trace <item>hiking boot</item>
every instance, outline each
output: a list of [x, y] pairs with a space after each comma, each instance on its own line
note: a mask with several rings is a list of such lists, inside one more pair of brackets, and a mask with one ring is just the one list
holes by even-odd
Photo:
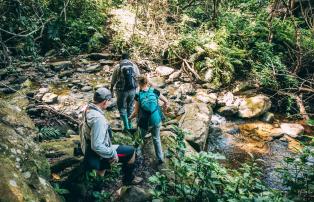
[[143, 178], [137, 176], [136, 175], [132, 181], [132, 185], [136, 185], [142, 182], [143, 180]]
[[128, 129], [128, 133], [129, 131], [132, 135], [133, 134], [137, 132], [137, 128], [132, 128]]
[[123, 130], [126, 131], [129, 129], [129, 125], [128, 118], [126, 115], [124, 115], [120, 116], [120, 117], [123, 123], [123, 128], [124, 126]]
[[136, 176], [135, 175], [131, 181], [127, 180], [123, 180], [123, 184], [127, 186], [128, 185], [136, 185], [140, 184], [143, 180], [143, 178]]
[[165, 162], [162, 160], [158, 160], [158, 163], [156, 164], [161, 165]]

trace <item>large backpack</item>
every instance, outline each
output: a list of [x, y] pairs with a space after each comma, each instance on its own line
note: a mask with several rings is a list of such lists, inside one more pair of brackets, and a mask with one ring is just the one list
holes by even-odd
[[152, 88], [150, 88], [146, 91], [140, 91], [139, 94], [139, 102], [141, 109], [142, 109], [147, 112], [151, 114], [158, 110], [158, 98], [154, 92], [154, 89]]
[[120, 63], [119, 71], [119, 75], [120, 77], [117, 85], [122, 89], [126, 91], [129, 90], [137, 88], [136, 75], [134, 71], [133, 63], [132, 63], [129, 61], [125, 61]]
[[140, 108], [138, 124], [141, 128], [147, 129], [149, 124], [152, 125], [156, 125], [160, 123], [161, 119], [159, 112], [158, 97], [154, 92], [154, 88], [150, 88], [146, 91], [140, 91], [138, 100]]

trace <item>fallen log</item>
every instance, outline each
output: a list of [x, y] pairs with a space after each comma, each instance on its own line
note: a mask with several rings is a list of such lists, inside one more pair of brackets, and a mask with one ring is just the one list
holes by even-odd
[[51, 166], [51, 172], [54, 173], [58, 173], [75, 164], [79, 163], [81, 160], [81, 159], [74, 157], [70, 157], [66, 158], [57, 162]]
[[61, 112], [59, 112], [51, 107], [46, 105], [35, 105], [37, 106], [33, 106], [28, 109], [32, 110], [36, 110], [47, 111], [53, 114], [54, 114], [59, 117], [68, 121], [73, 128], [73, 129], [78, 130], [78, 127], [80, 123], [79, 121], [68, 115]]

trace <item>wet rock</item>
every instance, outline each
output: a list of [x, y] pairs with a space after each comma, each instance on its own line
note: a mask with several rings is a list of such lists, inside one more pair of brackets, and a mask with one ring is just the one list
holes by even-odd
[[190, 132], [192, 134], [190, 135], [185, 136], [185, 138], [195, 149], [199, 151], [204, 149], [208, 135], [209, 126], [211, 119], [212, 113], [212, 109], [205, 104], [203, 103], [193, 103], [185, 105], [185, 113], [182, 117], [180, 121], [180, 127]]
[[114, 65], [115, 61], [114, 60], [110, 60], [103, 59], [99, 60], [99, 63], [102, 65], [110, 65], [108, 66]]
[[16, 92], [13, 88], [3, 87], [5, 88], [0, 88], [0, 93], [7, 94], [11, 94]]
[[282, 123], [280, 126], [281, 129], [283, 133], [284, 133], [290, 136], [291, 137], [295, 138], [302, 134], [304, 132], [304, 128], [301, 124], [291, 123]]
[[208, 131], [209, 135], [208, 140], [207, 151], [211, 152], [215, 152], [218, 148], [218, 143], [220, 139], [221, 135], [222, 137], [222, 132], [221, 128], [217, 127], [211, 127], [213, 126], [209, 127], [209, 133]]
[[218, 109], [218, 113], [224, 116], [232, 116], [236, 114], [237, 112], [238, 114], [238, 107], [234, 106], [224, 106], [226, 107], [222, 107]]
[[86, 57], [92, 60], [100, 60], [104, 59], [107, 60], [112, 58], [112, 55], [108, 53], [92, 53], [90, 54]]
[[81, 91], [86, 92], [93, 90], [94, 89], [90, 86], [84, 86], [85, 87], [81, 88]]
[[220, 94], [217, 98], [217, 105], [220, 106], [231, 106], [233, 104], [234, 100], [234, 95], [230, 92], [224, 92]]
[[56, 75], [50, 72], [48, 72], [44, 75], [46, 79], [47, 78], [50, 78], [55, 76]]
[[244, 118], [250, 118], [257, 117], [263, 114], [269, 110], [271, 106], [271, 102], [269, 98], [263, 95], [257, 95], [257, 96], [246, 98], [240, 103], [239, 110], [239, 117]]
[[168, 76], [174, 72], [175, 70], [173, 68], [165, 66], [158, 66], [156, 69], [156, 71], [159, 75], [165, 77], [163, 76]]
[[192, 84], [188, 83], [183, 83], [185, 84], [180, 85], [178, 89], [176, 90], [175, 95], [180, 98], [182, 96], [191, 95], [191, 96], [196, 94], [196, 91]]
[[176, 71], [171, 74], [168, 78], [166, 82], [169, 83], [170, 83], [179, 78], [182, 72], [181, 70], [177, 71]]
[[269, 123], [272, 123], [273, 122], [275, 118], [274, 114], [270, 112], [266, 112], [262, 117], [262, 121]]
[[122, 187], [121, 192], [120, 200], [118, 201], [125, 202], [143, 202], [150, 201], [151, 197], [150, 194], [143, 189], [139, 187], [135, 186], [130, 186], [128, 187]]
[[[50, 170], [49, 165], [38, 145], [33, 142], [33, 138], [37, 136], [34, 124], [26, 114], [21, 110], [17, 110], [16, 107], [9, 105], [6, 102], [0, 101], [0, 129], [1, 133], [0, 140], [0, 152], [1, 150], [0, 160], [1, 164], [0, 169], [0, 201], [25, 201], [25, 199], [32, 201], [60, 201], [59, 197], [54, 193], [53, 189], [47, 181], [45, 184], [41, 184], [41, 179], [50, 177]], [[20, 131], [14, 130], [18, 127]]]
[[71, 77], [73, 74], [73, 70], [64, 70], [66, 71], [62, 71], [59, 75], [59, 78], [67, 77]]
[[233, 135], [239, 134], [240, 132], [240, 128], [238, 126], [234, 126], [232, 127], [231, 127], [225, 130], [226, 133]]
[[89, 66], [86, 68], [86, 72], [89, 73], [94, 73], [99, 71], [103, 68], [98, 64], [94, 64], [94, 65]]
[[275, 133], [271, 135], [271, 136], [273, 140], [277, 139], [281, 139], [284, 135], [284, 133], [280, 132], [279, 133]]
[[159, 76], [160, 77], [153, 77], [149, 79], [151, 83], [152, 81], [153, 85], [159, 88], [164, 88], [166, 85], [165, 80], [164, 78]]
[[77, 68], [76, 71], [80, 73], [84, 73], [85, 71], [85, 69], [81, 68]]
[[209, 104], [214, 105], [216, 102], [217, 97], [213, 94], [209, 94], [203, 89], [198, 89], [196, 93], [196, 98], [197, 100], [202, 102], [206, 104]]
[[42, 97], [42, 101], [48, 104], [52, 104], [56, 103], [58, 99], [58, 95], [51, 93], [47, 93]]
[[62, 70], [63, 69], [68, 69], [72, 67], [72, 65], [71, 61], [61, 61], [52, 63], [49, 64], [53, 70], [58, 72]]
[[179, 109], [176, 114], [178, 116], [180, 116], [184, 114], [185, 113], [185, 109], [186, 108], [183, 107], [179, 108]]
[[8, 72], [6, 69], [0, 69], [0, 79], [3, 79], [7, 76]]
[[211, 119], [211, 123], [216, 126], [218, 126], [226, 123], [226, 118], [218, 114], [213, 114]]

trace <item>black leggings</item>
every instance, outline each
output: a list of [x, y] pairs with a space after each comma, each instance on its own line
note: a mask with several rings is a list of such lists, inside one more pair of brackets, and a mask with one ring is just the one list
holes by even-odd
[[[111, 169], [110, 163], [110, 161], [113, 159], [107, 158], [103, 158], [101, 157], [95, 152], [90, 148], [89, 148], [86, 153], [84, 157], [85, 167], [86, 165], [87, 170], [93, 170], [91, 169], [99, 170]], [[134, 147], [126, 145], [119, 145], [116, 151], [119, 158], [119, 162], [125, 164], [131, 159], [134, 154], [135, 150]]]

